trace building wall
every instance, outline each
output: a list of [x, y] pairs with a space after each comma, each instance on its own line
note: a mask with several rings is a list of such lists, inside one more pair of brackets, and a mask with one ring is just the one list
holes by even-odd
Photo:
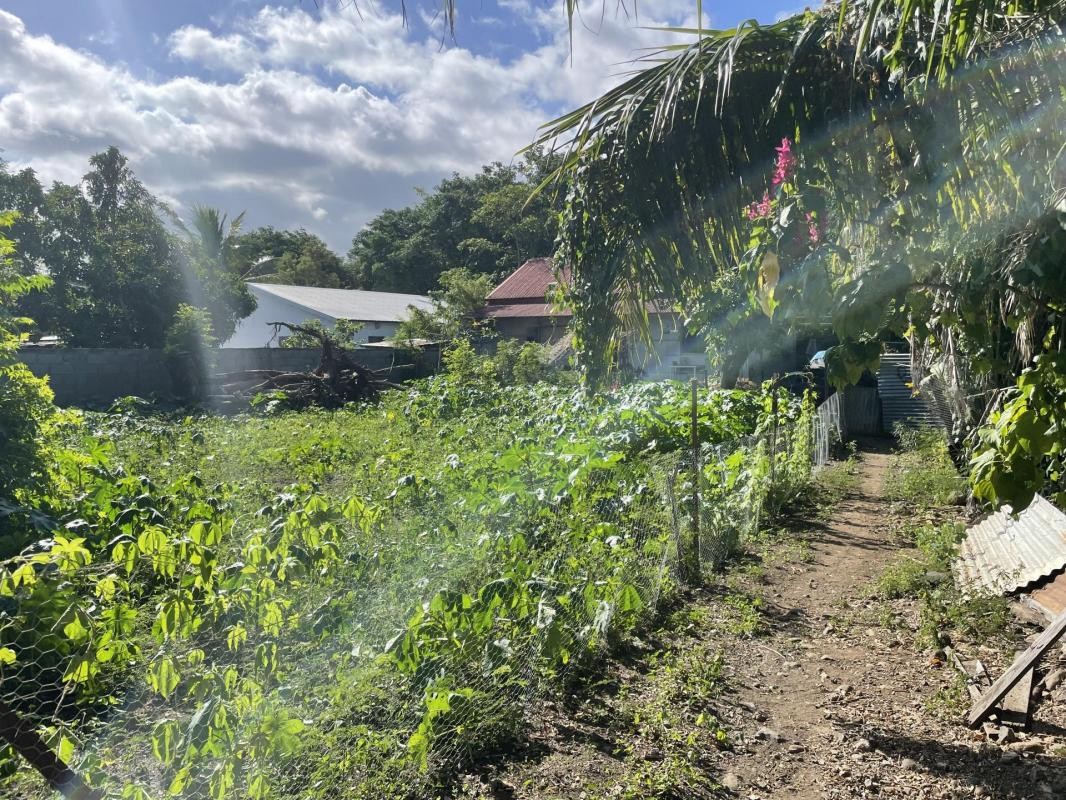
[[567, 333], [569, 318], [535, 317], [515, 317], [513, 318], [495, 318], [495, 324], [496, 330], [501, 337], [526, 341], [535, 341], [541, 343], [553, 343], [561, 339]]
[[[48, 378], [59, 405], [94, 407], [106, 406], [121, 397], [129, 396], [169, 398], [176, 392], [166, 355], [160, 350], [147, 349], [81, 348], [57, 348], [27, 347], [19, 351], [19, 358], [38, 376]], [[254, 369], [286, 371], [309, 371], [318, 365], [320, 354], [318, 349], [275, 348], [221, 349], [214, 352], [214, 374]], [[410, 355], [389, 348], [367, 348], [358, 350], [357, 360], [373, 370], [411, 363]], [[427, 358], [426, 362], [431, 369], [436, 363]], [[409, 376], [397, 374], [394, 379]]]
[[[334, 327], [336, 320], [332, 317], [317, 313], [271, 294], [249, 287], [257, 301], [257, 308], [247, 317], [239, 321], [233, 335], [222, 345], [222, 349], [241, 348], [278, 348], [285, 333], [275, 337], [274, 329], [269, 323], [277, 321], [295, 324], [303, 324], [316, 319], [329, 329]], [[354, 339], [358, 342], [367, 342], [374, 336], [376, 341], [392, 337], [398, 328], [398, 322], [379, 322], [366, 322]]]
[[630, 342], [627, 355], [630, 367], [644, 380], [687, 380], [694, 378], [703, 381], [709, 376], [705, 342], [688, 336], [676, 314], [652, 316], [651, 321], [652, 347], [635, 336]]

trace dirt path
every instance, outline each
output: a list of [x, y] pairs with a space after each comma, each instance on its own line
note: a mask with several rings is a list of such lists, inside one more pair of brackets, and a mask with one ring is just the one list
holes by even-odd
[[[659, 627], [634, 640], [584, 686], [529, 711], [534, 733], [527, 743], [479, 775], [470, 775], [465, 798], [531, 800], [649, 799], [838, 800], [893, 798], [900, 800], [1041, 800], [1066, 797], [1066, 702], [1038, 706], [1034, 732], [998, 746], [959, 723], [967, 703], [957, 675], [920, 644], [921, 603], [915, 599], [887, 601], [874, 597], [873, 585], [891, 564], [907, 554], [894, 531], [919, 521], [884, 497], [893, 457], [884, 443], [868, 443], [851, 488], [831, 504], [788, 523], [786, 531], [754, 544], [715, 585], [687, 594]], [[970, 642], [955, 642], [964, 658], [980, 657], [996, 675], [1009, 663], [1003, 653]], [[724, 738], [716, 738], [705, 720], [717, 720]]]
[[[882, 494], [891, 456], [881, 448], [864, 454], [858, 487], [835, 508], [828, 523], [804, 532], [810, 551], [805, 563], [782, 563], [767, 574], [761, 592], [772, 627], [770, 635], [731, 647], [725, 673], [735, 701], [730, 717], [742, 730], [740, 747], [721, 755], [721, 782], [741, 797], [804, 800], [828, 798], [1021, 798], [1066, 797], [1066, 767], [1061, 759], [1047, 758], [1048, 736], [1005, 749], [980, 741], [983, 737], [955, 723], [952, 714], [936, 713], [936, 698], [949, 690], [956, 676], [912, 646], [914, 622], [894, 628], [883, 624], [887, 604], [869, 598], [869, 586], [900, 553], [890, 534], [892, 511]], [[903, 617], [917, 609], [902, 608]]]

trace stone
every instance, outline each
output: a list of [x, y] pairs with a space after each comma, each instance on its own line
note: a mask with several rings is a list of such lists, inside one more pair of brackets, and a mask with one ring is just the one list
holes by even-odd
[[869, 752], [872, 748], [871, 744], [868, 739], [860, 738], [853, 745], [853, 750], [857, 752]]
[[908, 771], [913, 771], [917, 770], [918, 766], [917, 762], [913, 759], [909, 758], [903, 758], [900, 764], [901, 769]]
[[1020, 754], [1016, 751], [1012, 750], [1004, 750], [1000, 757], [1001, 762], [1006, 763], [1014, 762], [1021, 758]]
[[732, 772], [727, 772], [722, 776], [721, 781], [722, 787], [731, 791], [737, 791], [741, 785], [741, 780], [739, 776]]
[[776, 743], [781, 741], [782, 739], [781, 735], [775, 730], [765, 727], [760, 727], [756, 733], [756, 738]]
[[1049, 690], [1055, 690], [1066, 678], [1066, 669], [1060, 668], [1056, 668], [1048, 673], [1045, 677], [1042, 683], [1045, 688]]

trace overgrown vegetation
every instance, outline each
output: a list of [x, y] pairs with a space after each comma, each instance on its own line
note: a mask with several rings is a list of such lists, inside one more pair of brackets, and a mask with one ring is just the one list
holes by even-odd
[[[459, 357], [446, 373], [362, 407], [227, 418], [144, 416], [133, 403], [110, 414], [88, 414], [49, 455], [55, 485], [24, 497], [38, 519], [40, 544], [0, 565], [0, 593], [6, 608], [0, 640], [10, 657], [0, 668], [0, 696], [39, 725], [92, 781], [142, 797], [159, 793], [315, 797], [323, 786], [350, 797], [427, 796], [450, 782], [460, 768], [521, 736], [525, 701], [597, 661], [614, 640], [642, 623], [671, 586], [676, 542], [663, 488], [687, 443], [687, 386], [641, 384], [600, 396], [553, 384], [506, 387], [490, 359]], [[771, 404], [765, 393], [701, 392], [699, 433], [706, 444], [747, 453], [728, 461], [723, 481], [746, 488], [754, 502], [784, 492], [769, 485], [771, 472], [798, 486], [810, 437], [781, 433], [773, 469], [763, 433]], [[808, 429], [809, 409], [782, 397], [777, 422], [782, 432]], [[24, 771], [11, 779], [21, 792], [30, 786]]]
[[[965, 526], [957, 522], [914, 524], [899, 532], [905, 542], [915, 548], [915, 554], [904, 555], [878, 578], [877, 592], [884, 599], [914, 598], [920, 601], [920, 618], [917, 640], [923, 646], [936, 650], [947, 640], [957, 637], [980, 643], [998, 643], [1004, 641], [1012, 617], [1007, 600], [1001, 596], [967, 595], [956, 585], [952, 571], [952, 564], [965, 533]], [[922, 511], [937, 511], [959, 500], [964, 483], [952, 465], [943, 436], [935, 431], [913, 431], [901, 431], [902, 452], [896, 459], [886, 486], [901, 500]]]
[[901, 452], [895, 459], [885, 484], [887, 496], [891, 499], [904, 502], [918, 510], [932, 509], [955, 504], [965, 497], [966, 481], [961, 477], [952, 459], [946, 438], [942, 431], [932, 428], [901, 427], [897, 432]]

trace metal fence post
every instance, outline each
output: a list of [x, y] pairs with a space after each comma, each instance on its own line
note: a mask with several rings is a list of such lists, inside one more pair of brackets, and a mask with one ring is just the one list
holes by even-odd
[[700, 536], [700, 482], [701, 477], [700, 462], [700, 447], [698, 427], [698, 382], [694, 377], [690, 383], [691, 393], [691, 443], [692, 499], [692, 530], [688, 550], [687, 569], [691, 583], [697, 584], [701, 581]]

